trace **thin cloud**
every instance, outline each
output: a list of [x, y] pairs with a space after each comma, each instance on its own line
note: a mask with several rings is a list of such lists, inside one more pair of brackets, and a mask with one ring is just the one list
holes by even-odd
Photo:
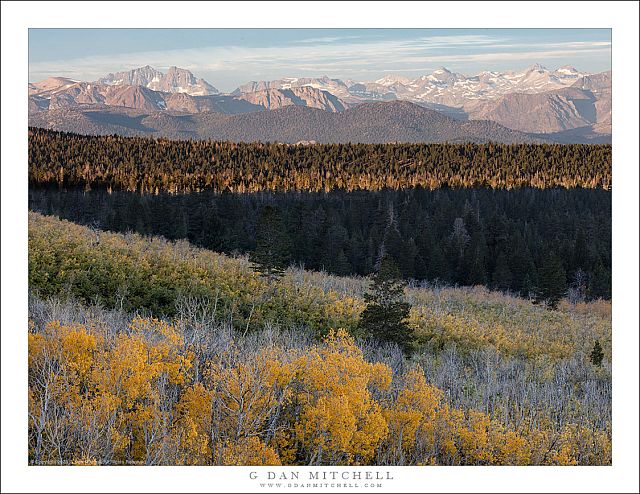
[[42, 79], [56, 74], [77, 79], [94, 80], [110, 72], [128, 70], [148, 64], [162, 70], [174, 65], [186, 68], [199, 77], [203, 77], [220, 89], [228, 91], [249, 80], [260, 78], [276, 78], [288, 76], [307, 76], [328, 75], [332, 77], [351, 78], [357, 75], [397, 72], [418, 74], [440, 65], [454, 65], [463, 71], [465, 64], [468, 70], [482, 63], [488, 71], [497, 64], [513, 63], [524, 64], [558, 60], [560, 66], [595, 57], [603, 61], [602, 65], [610, 64], [611, 46], [610, 41], [582, 41], [531, 43], [520, 42], [500, 36], [480, 35], [424, 36], [415, 39], [377, 40], [365, 39], [361, 36], [346, 36], [306, 38], [302, 49], [300, 43], [277, 47], [259, 47], [227, 46], [127, 53], [116, 57], [107, 55], [34, 63], [30, 64], [30, 80]]

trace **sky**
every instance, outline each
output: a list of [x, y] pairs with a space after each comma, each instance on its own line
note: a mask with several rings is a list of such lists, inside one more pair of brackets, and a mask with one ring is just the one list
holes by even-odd
[[611, 69], [611, 31], [607, 29], [29, 29], [29, 81], [34, 82], [53, 76], [63, 76], [78, 80], [93, 81], [110, 73], [150, 65], [162, 71], [173, 65], [190, 70], [197, 77], [202, 77], [223, 92], [230, 92], [238, 86], [252, 80], [272, 80], [284, 77], [311, 77], [322, 76], [359, 81], [372, 81], [389, 74], [396, 74], [411, 78], [427, 74], [443, 66], [455, 72], [472, 75], [484, 70], [521, 70], [537, 62], [550, 69], [571, 65], [584, 72], [599, 72]]

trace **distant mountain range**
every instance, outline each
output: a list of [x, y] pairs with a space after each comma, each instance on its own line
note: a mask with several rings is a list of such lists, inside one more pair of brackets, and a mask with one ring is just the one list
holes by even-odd
[[[320, 110], [325, 113], [345, 113], [361, 105], [374, 102], [405, 101], [438, 112], [467, 125], [460, 128], [470, 132], [469, 140], [486, 138], [476, 131], [480, 127], [489, 130], [487, 122], [474, 127], [471, 122], [485, 120], [499, 124], [499, 135], [507, 140], [514, 136], [563, 142], [610, 142], [611, 126], [611, 72], [586, 74], [568, 66], [551, 71], [537, 64], [521, 72], [483, 72], [471, 78], [440, 67], [431, 74], [412, 79], [390, 75], [372, 82], [361, 82], [324, 77], [312, 78], [287, 78], [270, 81], [252, 81], [227, 94], [222, 94], [211, 84], [185, 69], [170, 67], [165, 74], [147, 65], [130, 71], [110, 74], [91, 83], [56, 76], [29, 85], [30, 124], [54, 122], [59, 130], [64, 130], [64, 116], [74, 120], [66, 125], [70, 128], [98, 125], [97, 134], [120, 113], [122, 122], [128, 122], [134, 113], [145, 121], [166, 122], [168, 126], [136, 128], [136, 132], [170, 133], [183, 127], [176, 122], [189, 121], [193, 123], [185, 132], [198, 136], [226, 134], [219, 128], [209, 131], [202, 128], [203, 122], [232, 124], [253, 119], [268, 125], [284, 124], [282, 115], [295, 115], [300, 121], [313, 120], [308, 112], [284, 112], [276, 115], [271, 112], [291, 106]], [[395, 129], [374, 133], [384, 140], [394, 140], [393, 135], [411, 140], [416, 136], [449, 136], [453, 141], [461, 138], [448, 122], [444, 133], [432, 128], [412, 132], [402, 121]], [[392, 125], [383, 115], [387, 110], [399, 118], [398, 108], [403, 108], [410, 120], [417, 110], [408, 111], [408, 106], [382, 105], [375, 111], [375, 118]], [[317, 129], [299, 140], [339, 142], [334, 134]], [[264, 111], [267, 115], [228, 119], [219, 115], [237, 115]], [[356, 129], [375, 128], [380, 122], [357, 122]], [[339, 118], [322, 116], [322, 123], [347, 121]], [[235, 129], [227, 134], [251, 134]], [[445, 124], [432, 118], [432, 125]], [[359, 112], [360, 119], [371, 113]], [[504, 130], [514, 131], [507, 136]]]
[[273, 88], [257, 88], [253, 91], [223, 95], [213, 86], [203, 79], [197, 79], [189, 70], [172, 67], [165, 74], [148, 65], [131, 71], [110, 74], [94, 82], [76, 81], [61, 77], [52, 77], [43, 81], [29, 84], [29, 107], [31, 111], [38, 111], [77, 107], [96, 104], [137, 109], [148, 111], [160, 111], [164, 110], [191, 113], [213, 111], [231, 114], [274, 109], [290, 106], [306, 106], [334, 112], [344, 110], [349, 106], [331, 93], [308, 86]]
[[373, 82], [357, 82], [348, 80], [332, 79], [326, 76], [315, 78], [287, 78], [271, 81], [252, 81], [237, 88], [232, 95], [268, 89], [288, 89], [294, 87], [312, 87], [332, 93], [350, 104], [372, 100], [383, 100], [402, 99], [414, 102], [433, 103], [455, 107], [473, 106], [479, 100], [495, 99], [503, 95], [516, 92], [525, 93], [538, 93], [570, 86], [584, 75], [572, 67], [563, 67], [555, 71], [550, 71], [537, 64], [521, 72], [484, 72], [472, 77], [452, 72], [442, 67], [429, 74], [413, 79], [392, 75], [386, 76]]

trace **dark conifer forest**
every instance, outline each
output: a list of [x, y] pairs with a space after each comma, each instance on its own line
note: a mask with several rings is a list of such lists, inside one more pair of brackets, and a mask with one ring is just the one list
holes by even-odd
[[251, 253], [256, 247], [256, 229], [262, 212], [269, 206], [285, 228], [278, 228], [278, 238], [269, 240], [287, 246], [289, 261], [312, 270], [323, 270], [340, 275], [367, 275], [375, 271], [376, 265], [385, 254], [393, 257], [404, 278], [446, 285], [485, 285], [491, 288], [551, 300], [570, 292], [580, 298], [609, 298], [611, 288], [611, 193], [600, 189], [526, 189], [509, 190], [441, 188], [433, 191], [423, 189], [317, 193], [277, 193], [269, 192], [242, 194], [205, 192], [188, 194], [145, 194], [116, 191], [109, 193], [100, 190], [62, 189], [51, 187], [31, 187], [30, 209], [98, 228], [121, 232], [133, 231], [148, 235], [161, 235], [168, 239], [186, 238], [192, 243], [215, 251], [233, 254]]

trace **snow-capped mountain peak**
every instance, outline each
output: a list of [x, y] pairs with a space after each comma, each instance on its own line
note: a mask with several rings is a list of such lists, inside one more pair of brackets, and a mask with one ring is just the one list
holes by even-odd
[[572, 75], [579, 74], [579, 71], [574, 67], [570, 66], [566, 65], [568, 66], [564, 66], [557, 69], [556, 72], [559, 73], [566, 75]]
[[432, 74], [436, 75], [445, 74], [451, 74], [451, 70], [450, 72], [446, 67], [439, 67], [438, 69], [434, 70]]
[[387, 87], [392, 86], [398, 84], [407, 84], [411, 81], [409, 78], [402, 76], [393, 74], [389, 74], [375, 81], [375, 83]]
[[527, 69], [527, 72], [537, 71], [538, 72], [547, 72], [548, 70], [544, 66], [539, 63], [535, 63]]
[[216, 88], [203, 79], [196, 79], [194, 75], [188, 70], [179, 68], [175, 66], [170, 66], [166, 74], [148, 65], [120, 73], [109, 74], [105, 77], [98, 80], [97, 83], [108, 85], [127, 85], [142, 86], [157, 91], [172, 93], [186, 93], [194, 96], [198, 96], [218, 94], [220, 92]]

